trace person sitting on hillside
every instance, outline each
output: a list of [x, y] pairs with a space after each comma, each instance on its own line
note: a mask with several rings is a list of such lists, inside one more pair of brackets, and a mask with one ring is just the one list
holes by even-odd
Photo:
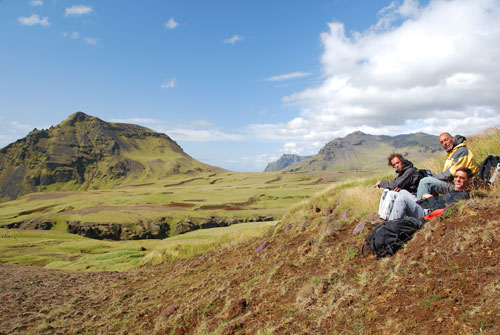
[[444, 194], [452, 190], [454, 186], [452, 182], [456, 171], [461, 167], [466, 167], [472, 171], [475, 176], [478, 171], [478, 167], [474, 160], [472, 152], [465, 146], [466, 138], [460, 135], [452, 136], [446, 132], [440, 135], [439, 138], [440, 143], [447, 153], [447, 160], [446, 160], [443, 168], [443, 172], [432, 177], [425, 177], [420, 180], [417, 191], [417, 199], [422, 199], [423, 194]]
[[415, 197], [408, 192], [404, 190], [399, 192], [388, 220], [395, 220], [404, 218], [406, 216], [413, 217], [420, 219], [431, 212], [438, 209], [442, 209], [451, 204], [463, 199], [468, 199], [470, 196], [468, 189], [474, 175], [471, 169], [464, 167], [460, 167], [455, 171], [454, 182], [454, 190], [447, 193], [441, 196], [434, 196], [431, 194], [424, 194], [421, 200], [416, 200]]
[[378, 214], [381, 219], [385, 220], [390, 214], [394, 200], [396, 199], [397, 195], [400, 190], [405, 190], [414, 195], [416, 194], [418, 184], [421, 178], [419, 170], [414, 167], [411, 161], [404, 159], [402, 155], [398, 153], [392, 153], [387, 157], [388, 165], [393, 167], [397, 175], [392, 181], [380, 180], [372, 187], [377, 188], [377, 187], [385, 189], [381, 197]]

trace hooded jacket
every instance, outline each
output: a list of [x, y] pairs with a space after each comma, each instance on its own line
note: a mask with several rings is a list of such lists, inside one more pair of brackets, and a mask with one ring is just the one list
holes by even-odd
[[456, 135], [454, 140], [452, 149], [447, 152], [447, 160], [446, 160], [443, 168], [443, 172], [434, 176], [434, 178], [444, 181], [452, 181], [453, 178], [457, 169], [463, 166], [469, 168], [475, 176], [478, 171], [478, 167], [474, 160], [472, 152], [465, 146], [466, 138], [460, 135]]
[[385, 180], [382, 180], [379, 185], [379, 187], [388, 189], [392, 190], [396, 188], [404, 189], [415, 195], [421, 176], [418, 169], [416, 169], [410, 161], [406, 160], [400, 172], [396, 171], [397, 177], [390, 182]]

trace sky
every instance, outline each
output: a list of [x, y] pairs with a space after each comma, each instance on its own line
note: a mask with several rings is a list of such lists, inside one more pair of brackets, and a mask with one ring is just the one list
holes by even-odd
[[500, 123], [500, 0], [147, 0], [143, 1], [123, 0], [0, 0], [0, 148], [26, 136], [33, 128], [46, 129], [59, 123], [75, 112], [80, 111], [106, 121], [138, 124], [166, 134], [178, 143], [187, 154], [202, 162], [235, 171], [260, 171], [284, 154], [315, 155], [327, 142], [357, 130], [376, 135], [394, 135], [421, 131], [436, 135], [446, 131], [454, 134], [473, 135]]

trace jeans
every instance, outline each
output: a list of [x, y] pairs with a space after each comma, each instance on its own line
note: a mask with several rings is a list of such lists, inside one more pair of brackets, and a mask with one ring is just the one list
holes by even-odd
[[444, 181], [431, 177], [425, 177], [420, 180], [417, 191], [417, 199], [421, 199], [424, 194], [431, 194], [435, 193], [442, 194], [450, 192], [454, 189], [454, 185], [448, 182]]
[[403, 219], [406, 216], [413, 217], [419, 219], [423, 217], [427, 214], [425, 210], [416, 203], [416, 199], [414, 195], [405, 190], [401, 190], [398, 195], [394, 203], [392, 211], [389, 217], [389, 220]]

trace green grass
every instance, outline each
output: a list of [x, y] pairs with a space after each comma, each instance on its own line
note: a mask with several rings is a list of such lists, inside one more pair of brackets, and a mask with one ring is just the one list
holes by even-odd
[[[134, 223], [147, 220], [158, 220], [164, 217], [170, 218], [168, 222], [174, 222], [186, 218], [197, 218], [210, 216], [235, 217], [243, 220], [260, 216], [271, 216], [277, 219], [284, 214], [291, 205], [309, 198], [332, 183], [346, 178], [347, 174], [323, 171], [307, 173], [240, 173], [226, 172], [217, 174], [203, 173], [192, 175], [178, 175], [144, 184], [137, 180], [135, 186], [131, 185], [102, 190], [92, 190], [84, 192], [48, 192], [28, 194], [16, 200], [0, 204], [0, 226], [14, 222], [21, 222], [37, 218], [57, 222], [55, 229], [63, 231], [65, 220], [74, 221], [102, 223]], [[365, 175], [362, 173], [353, 173], [353, 175]]]
[[[139, 220], [156, 219], [167, 216], [170, 222], [189, 217], [213, 216], [247, 218], [264, 215], [280, 218], [283, 214], [282, 226], [292, 222], [302, 222], [307, 219], [323, 223], [322, 214], [332, 208], [331, 219], [337, 226], [371, 218], [377, 210], [380, 191], [371, 187], [379, 179], [392, 179], [393, 173], [341, 173], [320, 171], [303, 173], [246, 173], [224, 172], [216, 174], [202, 173], [191, 175], [176, 175], [144, 185], [139, 181], [134, 185], [123, 186], [112, 189], [82, 192], [36, 193], [27, 195], [17, 200], [0, 204], [0, 225], [38, 218], [51, 220], [56, 223], [50, 231], [38, 231], [0, 230], [2, 236], [5, 232], [10, 237], [0, 239], [0, 263], [34, 265], [59, 268], [97, 270], [108, 269], [124, 270], [140, 265], [155, 264], [212, 251], [221, 246], [233, 245], [252, 237], [263, 235], [270, 223], [253, 223], [233, 225], [229, 227], [197, 231], [160, 240], [128, 241], [117, 242], [92, 240], [66, 233], [66, 220], [79, 220], [85, 222], [105, 222], [133, 223]], [[500, 155], [499, 128], [493, 128], [489, 132], [469, 138], [469, 145], [479, 163], [489, 154]], [[442, 165], [444, 158], [429, 161], [419, 167], [430, 168]], [[319, 218], [310, 218], [312, 207]], [[227, 209], [226, 205], [232, 205], [236, 209]], [[170, 207], [175, 204], [186, 206]]]
[[41, 266], [48, 268], [97, 271], [102, 270], [109, 270], [122, 271], [142, 265], [154, 264], [177, 259], [210, 252], [220, 247], [231, 246], [247, 239], [265, 234], [274, 222], [263, 222], [259, 223], [244, 223], [227, 227], [199, 230], [161, 240], [107, 241], [95, 240], [63, 232], [8, 229], [0, 229], [0, 236], [8, 235], [0, 238], [0, 264], [32, 265]]

